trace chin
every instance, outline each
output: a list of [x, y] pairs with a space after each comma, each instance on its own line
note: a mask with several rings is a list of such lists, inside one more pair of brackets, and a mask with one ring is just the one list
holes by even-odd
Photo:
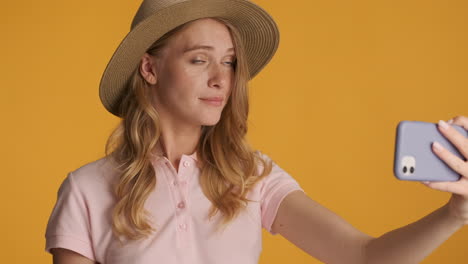
[[217, 124], [220, 120], [220, 118], [218, 117], [216, 118], [209, 118], [202, 120], [201, 125], [206, 126], [213, 126]]
[[215, 126], [218, 122], [219, 121], [215, 122], [205, 122], [201, 124], [204, 126]]

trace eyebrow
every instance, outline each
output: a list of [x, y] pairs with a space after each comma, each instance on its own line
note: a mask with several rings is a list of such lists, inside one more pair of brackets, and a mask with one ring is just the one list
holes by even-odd
[[[184, 50], [183, 53], [186, 53], [191, 51], [200, 49], [207, 50], [214, 50], [214, 47], [205, 45], [194, 45], [196, 46], [189, 47]], [[228, 49], [226, 50], [228, 51], [234, 51], [234, 48], [230, 48]]]

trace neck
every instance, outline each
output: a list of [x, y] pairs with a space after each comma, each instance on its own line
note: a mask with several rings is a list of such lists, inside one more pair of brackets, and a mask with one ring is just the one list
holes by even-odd
[[200, 139], [202, 130], [200, 126], [172, 126], [165, 123], [161, 122], [162, 133], [159, 139], [157, 148], [159, 153], [168, 159], [173, 165], [177, 170], [182, 155], [192, 155], [196, 150], [198, 143]]

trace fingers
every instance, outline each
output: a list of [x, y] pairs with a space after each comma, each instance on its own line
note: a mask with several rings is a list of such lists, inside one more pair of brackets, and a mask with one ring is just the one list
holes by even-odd
[[[453, 144], [466, 159], [468, 158], [468, 138], [464, 135], [463, 135], [453, 127], [440, 119], [438, 126], [439, 131]], [[455, 117], [451, 123], [464, 127], [466, 130], [468, 127], [468, 118], [464, 117]]]
[[459, 174], [463, 176], [468, 177], [468, 163], [452, 153], [441, 145], [440, 143], [436, 142], [435, 141], [432, 145], [432, 149], [437, 156], [442, 160], [450, 167]]
[[433, 189], [435, 189], [441, 191], [453, 193], [461, 195], [465, 197], [468, 197], [468, 179], [464, 177], [462, 177], [459, 181], [453, 182], [423, 182], [423, 184]]
[[[434, 142], [432, 145], [432, 149], [437, 156], [456, 172], [461, 175], [460, 180], [455, 182], [423, 182], [424, 185], [437, 190], [461, 195], [468, 198], [468, 162], [455, 155], [446, 149], [438, 142]], [[441, 133], [458, 149], [465, 159], [468, 159], [468, 137], [460, 133], [453, 127], [450, 125], [457, 125], [462, 127], [468, 131], [468, 117], [462, 116], [457, 116], [448, 122], [448, 124], [443, 121], [439, 121], [438, 128]]]
[[462, 127], [466, 130], [468, 130], [468, 117], [462, 116], [457, 116], [449, 121], [449, 125], [450, 124], [458, 125]]

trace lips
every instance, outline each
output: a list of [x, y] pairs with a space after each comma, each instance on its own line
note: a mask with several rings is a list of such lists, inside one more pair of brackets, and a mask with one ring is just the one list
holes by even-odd
[[198, 98], [201, 100], [205, 103], [209, 105], [216, 106], [222, 106], [224, 98], [222, 97], [206, 97], [204, 98]]
[[205, 98], [199, 98], [202, 100], [213, 102], [221, 102], [223, 101], [223, 97], [207, 97]]

